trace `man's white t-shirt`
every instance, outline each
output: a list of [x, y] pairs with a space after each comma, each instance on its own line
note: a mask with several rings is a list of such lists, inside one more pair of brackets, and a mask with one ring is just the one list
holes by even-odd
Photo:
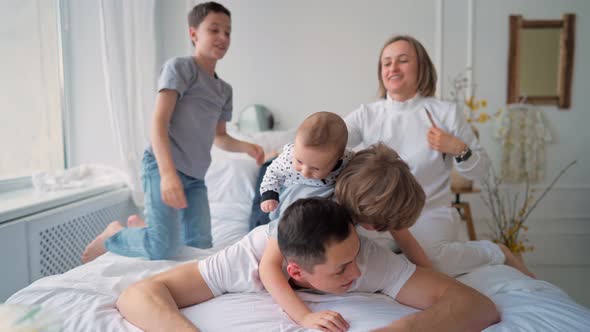
[[[219, 296], [226, 293], [261, 292], [265, 291], [259, 277], [258, 266], [275, 222], [260, 226], [254, 229], [241, 240], [233, 245], [199, 262], [199, 270], [205, 281], [215, 296]], [[399, 291], [416, 270], [416, 266], [403, 255], [398, 255], [378, 245], [365, 237], [360, 236], [360, 249], [357, 262], [361, 275], [358, 279], [354, 281], [347, 292], [358, 292], [371, 293], [380, 292], [395, 299]]]

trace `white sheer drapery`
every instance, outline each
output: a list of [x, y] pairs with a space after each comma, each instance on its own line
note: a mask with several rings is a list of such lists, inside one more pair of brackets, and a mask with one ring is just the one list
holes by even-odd
[[[0, 182], [27, 176], [36, 171], [56, 171], [64, 169], [64, 149], [62, 123], [61, 54], [58, 19], [58, 5], [56, 1], [33, 0], [21, 0], [19, 1], [0, 1], [0, 72], [2, 76], [0, 85]], [[0, 192], [11, 189], [3, 187]]]
[[141, 156], [148, 142], [149, 117], [153, 110], [155, 97], [156, 75], [155, 5], [155, 0], [99, 0], [100, 39], [100, 43], [107, 100], [107, 106], [113, 135], [119, 149], [119, 153], [124, 170], [129, 175], [129, 183], [134, 201], [138, 205], [143, 205], [143, 194], [140, 177]]

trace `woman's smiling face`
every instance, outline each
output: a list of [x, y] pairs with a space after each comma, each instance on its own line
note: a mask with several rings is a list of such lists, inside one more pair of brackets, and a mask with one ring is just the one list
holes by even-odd
[[417, 93], [418, 70], [418, 64], [416, 52], [410, 43], [404, 40], [399, 40], [390, 44], [384, 48], [380, 58], [381, 72], [381, 80], [390, 97], [399, 101], [404, 101], [413, 97]]

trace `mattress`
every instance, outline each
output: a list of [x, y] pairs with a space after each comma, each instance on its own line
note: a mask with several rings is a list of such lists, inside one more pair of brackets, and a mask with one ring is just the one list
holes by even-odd
[[[73, 269], [63, 274], [43, 278], [16, 293], [6, 301], [10, 304], [40, 305], [61, 319], [64, 331], [140, 331], [136, 327], [124, 320], [115, 306], [118, 295], [128, 286], [134, 282], [188, 261], [202, 259], [235, 242], [248, 232], [248, 218], [258, 169], [252, 160], [237, 155], [216, 151], [214, 155], [214, 161], [206, 179], [211, 205], [214, 248], [206, 250], [184, 247], [174, 260], [149, 261], [144, 259], [123, 257], [108, 253], [91, 262]], [[481, 291], [493, 300], [501, 314], [502, 321], [490, 327], [485, 331], [590, 331], [590, 310], [578, 304], [556, 286], [544, 281], [532, 279], [505, 265], [482, 267], [457, 279]], [[182, 309], [183, 314], [204, 331], [308, 331], [293, 322], [274, 302], [268, 293], [250, 293], [246, 294], [226, 294], [206, 302]], [[299, 296], [315, 311], [328, 309], [339, 312], [350, 324], [350, 331], [364, 331], [383, 326], [417, 310], [398, 303], [394, 300], [381, 294], [351, 293], [340, 295], [323, 295], [307, 292], [298, 292]]]

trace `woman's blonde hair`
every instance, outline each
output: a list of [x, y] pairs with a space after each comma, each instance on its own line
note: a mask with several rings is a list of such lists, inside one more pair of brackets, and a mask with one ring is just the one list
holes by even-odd
[[412, 174], [409, 167], [394, 150], [382, 143], [378, 143], [356, 153], [339, 175], [335, 187], [336, 200], [348, 210], [355, 222], [372, 226], [376, 231], [397, 230], [404, 229], [413, 225], [418, 218], [425, 203], [425, 194], [421, 186]]
[[431, 97], [435, 95], [437, 78], [436, 70], [426, 50], [420, 42], [411, 36], [405, 35], [398, 35], [389, 39], [384, 45], [380, 52], [378, 64], [378, 75], [379, 85], [378, 94], [379, 98], [385, 98], [387, 92], [383, 83], [381, 73], [382, 75], [382, 64], [381, 59], [384, 49], [391, 44], [398, 41], [406, 41], [413, 47], [416, 53], [418, 64], [417, 91], [421, 96], [427, 97]]

